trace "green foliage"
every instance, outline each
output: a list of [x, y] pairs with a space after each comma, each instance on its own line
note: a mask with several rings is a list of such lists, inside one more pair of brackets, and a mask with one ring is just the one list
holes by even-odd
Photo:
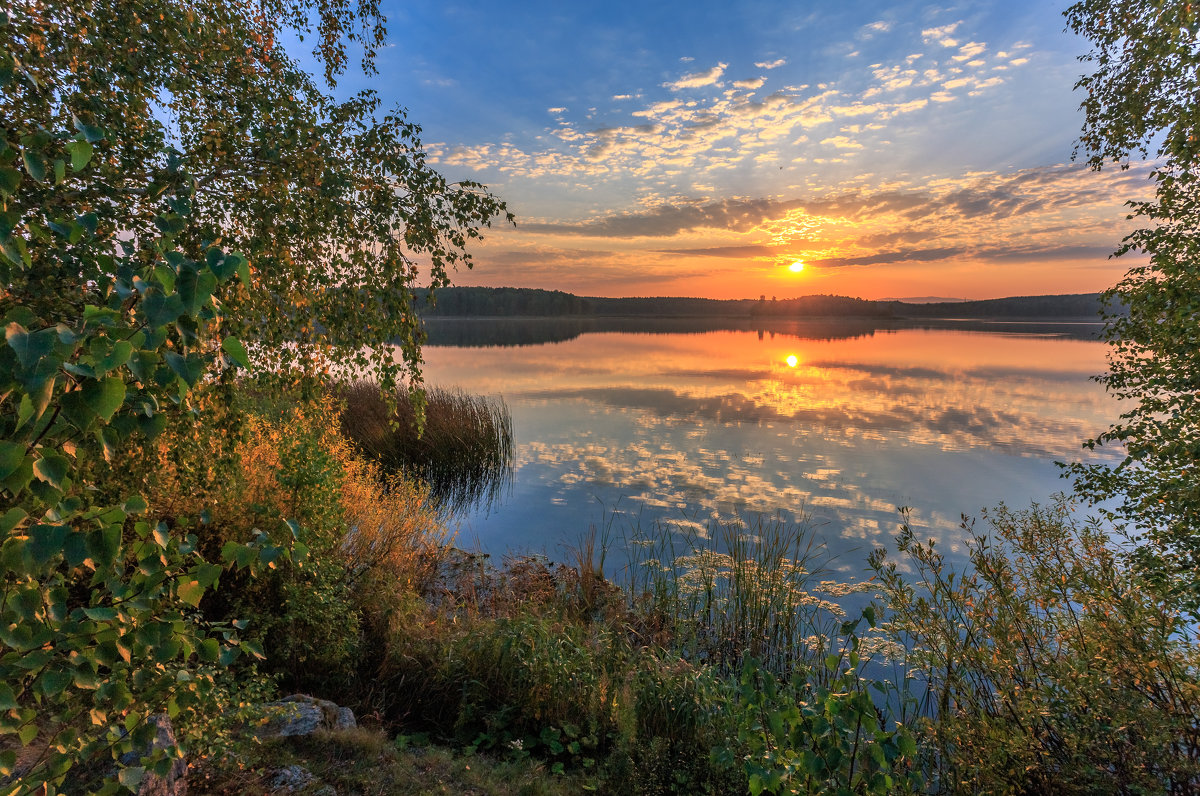
[[907, 662], [922, 700], [923, 760], [933, 786], [944, 792], [1107, 793], [1140, 794], [1193, 792], [1200, 781], [1200, 727], [1195, 720], [1200, 703], [1194, 626], [1145, 580], [1121, 567], [1119, 554], [1098, 522], [1076, 523], [1065, 499], [1017, 512], [1002, 506], [985, 514], [988, 533], [971, 532], [968, 543], [971, 567], [957, 572], [948, 567], [933, 541], [920, 542], [906, 521], [897, 542], [916, 574], [908, 579], [878, 551], [872, 559], [890, 603], [889, 629], [911, 652]]
[[[856, 624], [851, 621], [843, 654], [831, 654], [822, 666], [827, 672], [817, 673], [808, 668], [799, 668], [785, 685], [753, 659], [747, 659], [740, 677], [738, 739], [748, 747], [743, 760], [751, 794], [881, 794], [921, 792], [923, 779], [912, 769], [918, 746], [911, 731], [902, 725], [889, 725], [870, 690], [873, 685], [884, 705], [897, 688], [885, 682], [863, 678], [860, 673], [859, 640], [851, 628]], [[714, 755], [733, 757], [729, 750], [717, 750]]]
[[[202, 261], [210, 242], [241, 253], [235, 258], [214, 254], [213, 276], [240, 274], [244, 289], [222, 294], [227, 356], [270, 373], [318, 375], [335, 363], [369, 369], [390, 390], [407, 374], [412, 389], [419, 386], [420, 330], [410, 291], [424, 270], [433, 288], [447, 284], [451, 270], [472, 264], [463, 247], [504, 211], [504, 205], [474, 183], [451, 184], [426, 164], [417, 128], [398, 110], [382, 114], [377, 98], [368, 91], [337, 103], [297, 66], [279, 44], [287, 32], [318, 22], [318, 49], [330, 78], [345, 66], [345, 36], [364, 44], [367, 64], [384, 33], [376, 1], [340, 4], [274, 0], [251, 7], [217, 0], [158, 0], [132, 5], [122, 0], [53, 0], [7, 12], [0, 110], [15, 147], [5, 150], [2, 183], [44, 196], [67, 176], [73, 180], [73, 213], [58, 207], [34, 227], [4, 222], [5, 261], [21, 262], [32, 235], [74, 241], [98, 223], [100, 239], [136, 239], [168, 232]], [[178, 298], [149, 308], [155, 321], [166, 321], [178, 302], [191, 310], [208, 304], [214, 284], [189, 271], [179, 274]], [[14, 276], [16, 289], [37, 284], [52, 297], [81, 275], [41, 259]], [[160, 198], [181, 170], [190, 176], [186, 225], [180, 207], [163, 214]], [[79, 139], [43, 151], [39, 136], [72, 127], [78, 119]], [[170, 364], [185, 380], [199, 377], [198, 361], [171, 358]]]
[[647, 533], [635, 528], [631, 541], [632, 583], [636, 612], [644, 621], [642, 631], [694, 660], [713, 666], [723, 674], [737, 674], [747, 656], [755, 658], [766, 668], [777, 673], [821, 660], [834, 648], [844, 611], [837, 599], [869, 588], [869, 584], [850, 585], [821, 580], [823, 551], [806, 522], [792, 522], [758, 516], [749, 520], [709, 521], [703, 529], [656, 523]]
[[[0, 753], [0, 776], [19, 776], [4, 792], [22, 793], [63, 783], [79, 763], [98, 757], [113, 760], [142, 747], [155, 730], [148, 717], [162, 711], [172, 717], [204, 709], [210, 697], [215, 669], [232, 661], [241, 651], [234, 627], [209, 628], [195, 620], [195, 608], [225, 571], [197, 556], [195, 536], [169, 533], [166, 525], [144, 521], [148, 502], [137, 494], [114, 503], [99, 502], [86, 464], [113, 458], [132, 435], [156, 435], [184, 403], [202, 371], [226, 364], [210, 341], [220, 326], [219, 303], [210, 299], [233, 282], [237, 268], [224, 266], [238, 256], [203, 246], [204, 258], [189, 258], [176, 241], [191, 215], [190, 175], [176, 167], [166, 169], [157, 201], [159, 231], [132, 241], [105, 240], [97, 215], [78, 203], [77, 176], [55, 166], [53, 181], [43, 165], [66, 160], [86, 174], [90, 148], [107, 146], [109, 133], [79, 122], [76, 134], [8, 131], [0, 141], [0, 158], [13, 172], [1, 194], [5, 251], [18, 253], [1, 267], [6, 345], [0, 349], [0, 460], [4, 501], [0, 625], [1, 734], [20, 742]], [[135, 788], [147, 770], [163, 773], [171, 764], [172, 749], [125, 768], [105, 789]], [[239, 546], [230, 549], [248, 568], [280, 550]], [[30, 75], [8, 76], [26, 92], [41, 91]], [[47, 294], [42, 279], [59, 290]]]
[[1096, 68], [1076, 84], [1088, 94], [1082, 105], [1086, 117], [1079, 145], [1094, 169], [1113, 162], [1125, 169], [1130, 155], [1154, 156], [1154, 199], [1130, 204], [1132, 216], [1146, 225], [1126, 237], [1116, 254], [1145, 253], [1149, 259], [1132, 267], [1121, 282], [1107, 292], [1110, 372], [1100, 378], [1112, 394], [1126, 401], [1119, 421], [1085, 445], [1123, 445], [1125, 457], [1119, 467], [1073, 465], [1080, 495], [1096, 501], [1119, 496], [1120, 504], [1105, 513], [1140, 538], [1134, 556], [1144, 571], [1195, 612], [1200, 612], [1200, 583], [1194, 575], [1200, 563], [1200, 412], [1200, 206], [1200, 51], [1195, 44], [1200, 22], [1197, 9], [1187, 0], [1082, 0], [1065, 12], [1070, 28], [1090, 41], [1095, 49], [1082, 59]]
[[[204, 517], [171, 515], [147, 501], [143, 487], [155, 480], [126, 458], [168, 430], [187, 428], [202, 407], [221, 403], [238, 370], [254, 366], [280, 376], [319, 373], [333, 355], [375, 370], [389, 385], [405, 374], [418, 386], [419, 335], [410, 295], [419, 256], [431, 262], [433, 285], [444, 284], [456, 264], [471, 264], [462, 249], [504, 206], [473, 184], [451, 185], [426, 166], [415, 128], [397, 111], [377, 121], [375, 98], [364, 94], [340, 105], [322, 93], [278, 45], [284, 26], [303, 31], [317, 23], [317, 47], [330, 79], [346, 65], [346, 41], [362, 44], [367, 65], [383, 34], [377, 6], [283, 1], [254, 4], [52, 0], [0, 9], [0, 308], [6, 338], [0, 348], [0, 684], [0, 774], [5, 792], [48, 791], [109, 765], [114, 777], [102, 790], [136, 789], [148, 771], [165, 771], [177, 749], [118, 768], [116, 760], [154, 733], [148, 717], [163, 712], [192, 729], [217, 708], [216, 672], [242, 654], [263, 655], [231, 612], [216, 626], [204, 620], [218, 583], [294, 567], [284, 511], [297, 510], [290, 530], [319, 526], [332, 539], [327, 471], [308, 471], [302, 450], [282, 486], [325, 506], [308, 516], [301, 501], [279, 510], [276, 523], [215, 544]], [[324, 629], [353, 633], [339, 574], [323, 561], [303, 573], [311, 579], [282, 584], [284, 603]], [[398, 363], [381, 347], [371, 360], [364, 346], [395, 340], [404, 354]], [[205, 476], [219, 487], [231, 471], [213, 466]], [[345, 650], [313, 638], [338, 658]]]

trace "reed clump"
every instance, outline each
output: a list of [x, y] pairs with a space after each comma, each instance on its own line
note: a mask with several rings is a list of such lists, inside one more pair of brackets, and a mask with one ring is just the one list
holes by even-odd
[[425, 482], [442, 505], [451, 510], [482, 503], [487, 505], [499, 498], [511, 481], [514, 441], [510, 411], [500, 398], [472, 395], [456, 390], [428, 388], [422, 401], [404, 391], [388, 396], [370, 381], [358, 381], [340, 386], [335, 393], [345, 404], [339, 419], [342, 432], [364, 455], [379, 463], [388, 473], [400, 473]]
[[655, 523], [647, 533], [636, 527], [625, 537], [630, 556], [628, 583], [634, 611], [648, 621], [656, 634], [690, 660], [706, 664], [727, 675], [738, 672], [748, 657], [770, 670], [781, 674], [822, 659], [844, 641], [840, 629], [847, 615], [842, 600], [850, 595], [871, 591], [872, 583], [845, 584], [827, 579], [826, 556], [806, 520], [793, 521], [759, 515], [748, 518], [716, 518], [707, 522]]

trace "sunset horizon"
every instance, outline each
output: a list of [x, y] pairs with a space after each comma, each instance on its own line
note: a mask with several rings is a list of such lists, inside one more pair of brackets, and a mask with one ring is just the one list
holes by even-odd
[[[1082, 119], [1075, 91], [1084, 44], [1065, 30], [1059, 10], [1031, 2], [943, 8], [912, 2], [803, 10], [766, 2], [733, 16], [717, 4], [561, 9], [539, 5], [504, 10], [423, 3], [387, 9], [394, 23], [378, 58], [379, 78], [347, 75], [338, 92], [376, 89], [385, 105], [403, 105], [420, 125], [429, 161], [450, 179], [478, 181], [507, 202], [517, 226], [495, 226], [472, 251], [476, 267], [451, 274], [454, 285], [560, 289], [581, 295], [743, 298], [770, 295], [836, 294], [871, 299], [932, 295], [971, 299], [1103, 291], [1135, 263], [1108, 259], [1128, 228], [1125, 202], [1149, 194], [1146, 164], [1094, 172], [1071, 158]], [[304, 60], [307, 48], [297, 43], [290, 49]]]

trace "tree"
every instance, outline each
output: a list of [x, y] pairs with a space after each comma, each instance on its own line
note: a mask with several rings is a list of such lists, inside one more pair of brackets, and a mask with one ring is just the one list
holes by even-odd
[[[317, 50], [330, 81], [345, 67], [347, 43], [364, 47], [366, 68], [384, 33], [376, 2], [189, 0], [21, 0], [0, 11], [0, 305], [6, 335], [0, 350], [0, 793], [51, 792], [96, 757], [115, 760], [154, 733], [149, 715], [205, 710], [216, 667], [253, 648], [239, 642], [236, 628], [205, 626], [195, 608], [228, 570], [270, 566], [290, 552], [266, 542], [226, 545], [223, 564], [202, 559], [192, 534], [147, 521], [147, 501], [95, 479], [103, 461], [119, 462], [126, 444], [196, 415], [195, 395], [250, 367], [277, 378], [319, 374], [335, 363], [372, 369], [382, 382], [420, 387], [420, 336], [410, 292], [424, 271], [432, 287], [445, 285], [454, 266], [471, 264], [463, 246], [506, 209], [474, 183], [451, 184], [426, 165], [416, 128], [397, 110], [376, 119], [378, 101], [368, 93], [337, 104], [277, 44], [284, 26], [306, 32], [310, 14], [317, 26]], [[170, 752], [127, 765], [106, 789], [135, 788], [146, 771], [170, 767]]]
[[1140, 541], [1133, 556], [1146, 575], [1157, 579], [1194, 612], [1200, 610], [1200, 433], [1200, 73], [1200, 22], [1196, 8], [1185, 0], [1081, 0], [1065, 12], [1070, 29], [1090, 40], [1094, 50], [1080, 59], [1096, 67], [1075, 86], [1088, 94], [1082, 103], [1085, 119], [1079, 147], [1092, 167], [1128, 168], [1130, 156], [1153, 157], [1154, 198], [1130, 203], [1132, 217], [1146, 224], [1125, 238], [1116, 255], [1143, 252], [1149, 261], [1134, 266], [1105, 296], [1110, 371], [1099, 378], [1113, 395], [1125, 402], [1118, 422], [1084, 446], [1124, 445], [1124, 458], [1117, 467], [1077, 464], [1071, 467], [1079, 494], [1097, 502], [1117, 498], [1108, 515]]

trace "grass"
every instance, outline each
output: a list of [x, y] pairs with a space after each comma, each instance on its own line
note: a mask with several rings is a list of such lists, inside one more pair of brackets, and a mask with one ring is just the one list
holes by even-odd
[[771, 671], [783, 675], [799, 665], [810, 664], [840, 647], [839, 628], [847, 615], [837, 599], [871, 588], [871, 583], [850, 585], [823, 579], [825, 554], [805, 519], [795, 522], [759, 515], [747, 519], [711, 520], [705, 525], [693, 522], [679, 524], [656, 522], [647, 533], [635, 527], [625, 540], [630, 556], [628, 584], [634, 612], [650, 620], [660, 643], [667, 643], [687, 659], [713, 666], [724, 675], [736, 674], [747, 657], [754, 658]]
[[242, 767], [199, 767], [190, 773], [188, 792], [193, 796], [224, 796], [235, 793], [282, 793], [294, 791], [273, 791], [273, 782], [279, 769], [297, 764], [313, 777], [298, 793], [315, 794], [329, 788], [342, 796], [430, 796], [441, 794], [460, 796], [565, 796], [582, 792], [588, 786], [585, 777], [551, 773], [545, 764], [530, 758], [514, 761], [432, 745], [415, 745], [409, 735], [393, 739], [380, 729], [359, 728], [350, 730], [319, 732], [310, 736], [273, 739], [254, 749], [241, 760]]
[[425, 393], [423, 429], [418, 422], [420, 406], [407, 392], [388, 397], [372, 382], [360, 381], [340, 386], [338, 394], [346, 404], [340, 418], [341, 431], [364, 454], [390, 471], [426, 481], [436, 499], [449, 510], [481, 503], [487, 505], [499, 498], [510, 483], [514, 445], [510, 412], [501, 399], [430, 387]]

